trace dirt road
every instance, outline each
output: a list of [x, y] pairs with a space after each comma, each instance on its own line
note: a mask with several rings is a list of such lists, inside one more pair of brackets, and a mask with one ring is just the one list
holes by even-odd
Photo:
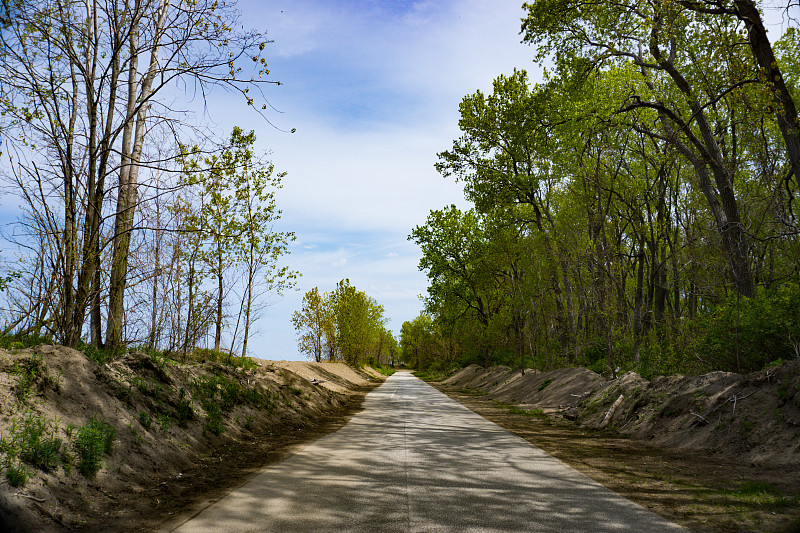
[[180, 532], [232, 531], [418, 531], [539, 532], [590, 531], [639, 532], [682, 531], [680, 527], [615, 494], [518, 437], [479, 416], [408, 373], [397, 373], [365, 398], [364, 409], [338, 432], [325, 436], [284, 461], [274, 465], [173, 530]]

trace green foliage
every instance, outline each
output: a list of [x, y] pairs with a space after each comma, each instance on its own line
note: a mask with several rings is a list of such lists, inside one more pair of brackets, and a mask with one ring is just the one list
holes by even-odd
[[[522, 69], [495, 78], [490, 92], [476, 91], [460, 103], [459, 135], [448, 150], [438, 154], [437, 171], [460, 182], [474, 209], [463, 212], [452, 206], [433, 211], [410, 235], [422, 252], [420, 267], [430, 279], [424, 318], [405, 323], [400, 337], [404, 359], [419, 369], [452, 363], [544, 368], [581, 365], [607, 376], [632, 369], [649, 378], [658, 374], [760, 369], [770, 362], [799, 356], [797, 305], [797, 221], [800, 217], [796, 180], [786, 180], [794, 164], [787, 159], [790, 132], [775, 117], [783, 111], [772, 101], [787, 94], [777, 83], [784, 77], [792, 94], [797, 93], [797, 29], [785, 32], [774, 48], [784, 74], [768, 81], [759, 73], [774, 68], [751, 50], [753, 43], [740, 10], [706, 12], [698, 3], [590, 3], [538, 0], [524, 5], [523, 40], [537, 46], [537, 59], [550, 64], [541, 83], [532, 83]], [[736, 303], [735, 292], [751, 297]]]
[[139, 421], [142, 426], [146, 429], [150, 429], [152, 425], [152, 415], [147, 411], [141, 411], [139, 414]]
[[551, 384], [553, 380], [548, 378], [549, 379], [547, 379], [541, 383], [537, 390], [540, 391], [544, 390], [547, 386]]
[[[22, 274], [19, 272], [11, 272], [9, 276], [0, 276], [0, 292], [4, 291], [8, 288], [9, 284], [15, 280], [21, 278]], [[0, 155], [2, 155], [2, 152], [0, 152]]]
[[113, 454], [116, 430], [113, 426], [103, 420], [92, 417], [85, 425], [78, 428], [73, 441], [73, 447], [77, 455], [79, 473], [88, 478], [93, 478], [102, 466], [102, 456]]
[[21, 402], [25, 402], [32, 393], [44, 393], [48, 388], [58, 392], [60, 389], [60, 384], [59, 377], [53, 377], [49, 372], [47, 366], [44, 362], [41, 354], [33, 354], [33, 355], [16, 360], [10, 369], [11, 373], [16, 374], [15, 380], [14, 391], [15, 397]]
[[5, 465], [6, 471], [6, 477], [12, 487], [23, 487], [26, 483], [28, 479], [32, 474], [20, 461], [16, 460], [17, 461], [10, 461]]
[[14, 335], [0, 335], [0, 348], [11, 350], [37, 346], [44, 344], [52, 344], [53, 342], [52, 338], [48, 336], [44, 336], [33, 334], [22, 335], [16, 334]]
[[186, 427], [188, 421], [194, 419], [194, 410], [191, 402], [187, 396], [185, 389], [181, 388], [179, 392], [179, 398], [176, 410], [177, 412], [177, 422], [180, 427]]
[[204, 428], [211, 433], [215, 435], [219, 435], [223, 433], [225, 428], [222, 419], [222, 410], [219, 404], [213, 401], [213, 399], [208, 399], [202, 404], [206, 412], [206, 418]]
[[298, 348], [314, 360], [319, 362], [325, 359], [332, 362], [340, 360], [354, 367], [361, 367], [370, 360], [391, 361], [396, 354], [398, 344], [391, 332], [385, 329], [384, 309], [376, 300], [351, 285], [349, 279], [343, 279], [337, 285], [335, 291], [321, 294], [316, 286], [304, 295], [302, 308], [293, 314], [292, 321], [298, 336]]
[[321, 295], [318, 288], [314, 287], [304, 295], [301, 309], [292, 314], [292, 323], [298, 335], [298, 348], [301, 353], [305, 353], [314, 361], [321, 362], [326, 352], [331, 353], [330, 349], [326, 350], [328, 344], [332, 348], [335, 343], [335, 328], [331, 306], [331, 298], [329, 294]]
[[370, 297], [350, 284], [349, 278], [340, 281], [331, 296], [331, 303], [332, 313], [336, 329], [336, 345], [338, 353], [345, 363], [355, 367], [365, 364], [371, 351], [375, 350], [376, 345], [383, 339], [385, 320], [383, 307]]
[[[187, 325], [184, 334], [184, 352], [197, 341], [199, 335], [214, 323], [215, 329], [215, 346], [219, 349], [227, 299], [230, 292], [225, 281], [234, 267], [244, 271], [244, 295], [238, 317], [244, 320], [244, 337], [241, 355], [245, 356], [256, 285], [266, 285], [267, 290], [280, 293], [295, 286], [298, 272], [278, 265], [279, 258], [288, 253], [288, 245], [296, 239], [292, 232], [276, 232], [272, 228], [281, 215], [275, 203], [275, 193], [280, 187], [285, 173], [275, 173], [273, 163], [259, 161], [254, 154], [255, 132], [245, 133], [240, 127], [234, 127], [228, 144], [219, 154], [202, 157], [199, 148], [182, 146], [179, 162], [182, 166], [181, 184], [196, 194], [196, 201], [186, 200], [173, 207], [173, 212], [180, 215], [182, 227], [191, 235], [188, 245], [181, 250], [185, 264], [182, 271], [189, 295]], [[202, 281], [209, 278], [216, 282], [216, 294], [201, 294]], [[210, 308], [213, 314], [203, 309]]]
[[120, 356], [124, 354], [125, 350], [122, 348], [99, 348], [90, 344], [83, 344], [79, 348], [87, 358], [100, 365], [104, 365], [116, 359]]
[[396, 371], [390, 366], [371, 361], [368, 365], [373, 368], [377, 371], [382, 375], [387, 376], [387, 377], [393, 375]]
[[59, 427], [56, 421], [49, 422], [31, 412], [22, 418], [13, 420], [9, 436], [0, 436], [0, 457], [5, 468], [7, 478], [10, 484], [15, 487], [23, 486], [32, 473], [23, 463], [27, 464], [46, 472], [54, 470], [61, 462], [64, 466], [65, 471], [69, 471], [69, 456], [62, 448], [62, 439], [58, 437]]
[[245, 386], [239, 381], [220, 374], [208, 376], [202, 376], [194, 379], [192, 385], [194, 396], [202, 403], [204, 410], [207, 403], [216, 405], [223, 411], [227, 412], [237, 405], [247, 404], [259, 408], [270, 410], [275, 407], [275, 395], [270, 391], [262, 390], [256, 386], [250, 387]]
[[731, 296], [702, 318], [701, 328], [704, 333], [699, 340], [696, 350], [711, 369], [745, 372], [759, 370], [778, 359], [790, 360], [800, 355], [800, 285], [796, 283], [774, 284], [770, 289], [759, 288], [755, 298], [738, 298]]
[[56, 436], [58, 429], [57, 424], [52, 424], [30, 413], [24, 420], [13, 437], [19, 444], [19, 458], [23, 461], [46, 472], [50, 472], [58, 465], [62, 443], [61, 439]]
[[508, 409], [509, 413], [519, 415], [531, 417], [541, 418], [545, 418], [547, 416], [543, 410], [539, 408], [535, 408], [531, 410], [527, 410], [515, 405], [499, 404], [499, 406]]
[[257, 368], [257, 364], [249, 357], [241, 357], [235, 356], [229, 353], [207, 348], [197, 348], [185, 357], [189, 360], [200, 363], [211, 362], [217, 362], [232, 368], [240, 368], [246, 370], [251, 370]]

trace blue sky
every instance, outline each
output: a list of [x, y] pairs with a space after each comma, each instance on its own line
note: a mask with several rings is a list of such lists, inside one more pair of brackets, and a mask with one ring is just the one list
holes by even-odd
[[[271, 298], [272, 304], [258, 324], [258, 334], [250, 340], [254, 355], [270, 359], [300, 359], [290, 318], [306, 291], [316, 286], [325, 292], [345, 277], [384, 306], [390, 329], [398, 335], [403, 321], [413, 319], [423, 308], [419, 297], [426, 292], [426, 276], [417, 270], [419, 250], [406, 239], [414, 226], [423, 223], [429, 211], [453, 203], [467, 208], [460, 185], [437, 174], [433, 167], [438, 152], [449, 148], [458, 134], [458, 105], [462, 97], [479, 89], [488, 90], [494, 77], [520, 67], [537, 70], [531, 60], [534, 51], [518, 41], [522, 1], [300, 1], [239, 2], [245, 25], [266, 31], [273, 43], [266, 48], [271, 77], [284, 85], [266, 90], [270, 102], [280, 113], [269, 114], [277, 130], [244, 110], [227, 112], [223, 117], [211, 106], [211, 117], [223, 121], [219, 126], [223, 131], [235, 124], [257, 131], [259, 148], [270, 152], [277, 169], [289, 172], [277, 199], [284, 216], [276, 228], [297, 233], [297, 240], [286, 263], [302, 273], [298, 291]], [[279, 131], [296, 128], [294, 135]]]

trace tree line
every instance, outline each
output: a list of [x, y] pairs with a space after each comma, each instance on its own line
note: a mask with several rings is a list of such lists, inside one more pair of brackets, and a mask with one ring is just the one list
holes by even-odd
[[234, 4], [226, 1], [114, 0], [2, 0], [0, 7], [0, 131], [2, 135], [3, 179], [19, 200], [20, 216], [5, 236], [19, 252], [3, 254], [2, 335], [41, 336], [74, 348], [86, 344], [117, 351], [131, 344], [185, 352], [202, 345], [245, 355], [252, 325], [263, 305], [263, 293], [292, 286], [296, 274], [278, 263], [294, 235], [271, 229], [280, 214], [273, 199], [282, 177], [265, 158], [254, 153], [255, 134], [235, 128], [229, 137], [220, 136], [205, 120], [205, 97], [217, 88], [236, 94], [261, 116], [268, 107], [261, 88], [278, 82], [270, 79], [264, 52], [267, 42], [260, 32], [241, 30]]
[[402, 356], [422, 368], [442, 368], [458, 363], [509, 364], [547, 369], [580, 364], [610, 375], [631, 368], [646, 374], [724, 370], [743, 372], [800, 355], [800, 224], [800, 128], [795, 104], [800, 80], [800, 34], [787, 4], [784, 15], [789, 27], [774, 44], [769, 41], [758, 5], [749, 0], [615, 2], [587, 4], [570, 0], [539, 0], [523, 5], [522, 40], [534, 46], [536, 60], [548, 63], [542, 82], [532, 83], [523, 69], [496, 78], [490, 94], [477, 91], [460, 102], [460, 138], [438, 156], [437, 171], [463, 183], [465, 195], [475, 206], [465, 212], [453, 206], [434, 211], [409, 236], [422, 250], [420, 265], [430, 281], [423, 314], [401, 328]]
[[292, 320], [298, 339], [298, 350], [314, 361], [344, 362], [352, 366], [362, 366], [368, 363], [380, 365], [394, 364], [397, 359], [398, 351], [397, 341], [391, 331], [386, 329], [387, 320], [384, 316], [384, 309], [376, 300], [352, 285], [348, 278], [338, 282], [334, 290], [322, 294], [316, 286], [307, 292], [302, 299], [301, 308], [293, 313]]

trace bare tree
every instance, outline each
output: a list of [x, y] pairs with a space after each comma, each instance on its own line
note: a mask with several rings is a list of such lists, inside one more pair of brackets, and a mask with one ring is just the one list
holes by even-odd
[[[154, 130], [169, 131], [176, 137], [187, 130], [186, 114], [174, 108], [175, 90], [186, 90], [205, 96], [212, 86], [222, 86], [240, 93], [250, 105], [256, 104], [251, 92], [259, 93], [263, 83], [279, 83], [262, 78], [268, 72], [262, 55], [266, 42], [259, 32], [237, 32], [237, 15], [230, 2], [213, 0], [173, 3], [167, 0], [0, 0], [5, 27], [0, 34], [0, 80], [4, 117], [0, 126], [6, 136], [6, 156], [29, 212], [29, 220], [36, 225], [35, 233], [44, 233], [54, 242], [56, 277], [59, 286], [57, 306], [49, 302], [46, 314], [53, 322], [53, 332], [61, 342], [75, 347], [80, 341], [88, 313], [93, 343], [101, 344], [101, 307], [106, 283], [109, 291], [106, 343], [114, 348], [122, 344], [128, 260], [136, 210], [143, 200], [140, 190], [140, 172], [172, 167], [168, 158], [145, 158], [147, 140]], [[110, 275], [102, 269], [103, 255], [112, 249]], [[109, 218], [114, 218], [113, 230], [105, 226]], [[168, 92], [170, 103], [162, 102]]]

